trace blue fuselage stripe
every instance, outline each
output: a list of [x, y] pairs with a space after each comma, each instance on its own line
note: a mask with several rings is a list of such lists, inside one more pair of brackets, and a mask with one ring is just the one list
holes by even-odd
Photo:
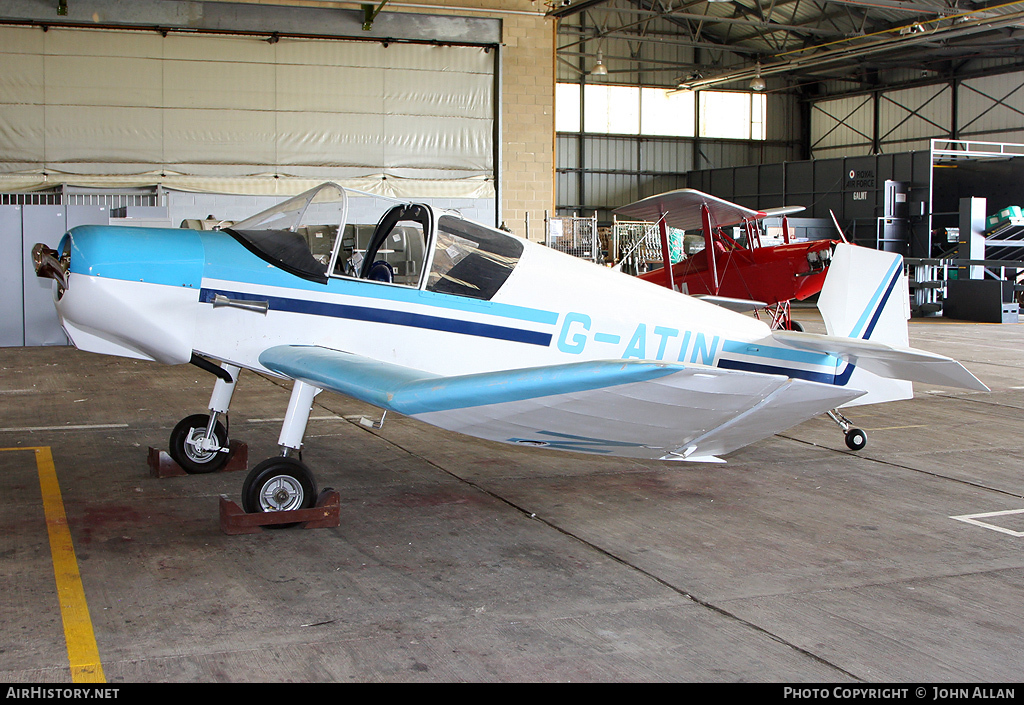
[[725, 340], [722, 349], [723, 353], [731, 353], [756, 357], [776, 359], [786, 362], [824, 366], [833, 366], [837, 363], [837, 359], [825, 353], [812, 352], [739, 341]]
[[449, 318], [362, 306], [347, 305], [223, 290], [203, 288], [200, 293], [200, 302], [212, 303], [215, 296], [219, 294], [231, 299], [250, 301], [268, 301], [270, 310], [403, 326], [433, 330], [549, 347], [552, 338], [552, 334]]
[[793, 378], [828, 384], [835, 384], [839, 378], [833, 373], [824, 373], [778, 366], [758, 364], [729, 359], [720, 359], [716, 365], [720, 368], [776, 375], [783, 375]]

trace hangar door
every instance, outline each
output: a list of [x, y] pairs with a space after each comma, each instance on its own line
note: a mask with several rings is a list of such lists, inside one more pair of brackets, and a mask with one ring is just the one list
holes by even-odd
[[416, 197], [494, 198], [497, 51], [487, 45], [317, 39], [174, 33], [2, 26], [0, 34], [0, 192], [64, 182], [88, 186], [123, 186], [159, 183], [171, 188], [231, 193], [298, 192], [312, 181], [333, 180], [380, 193]]

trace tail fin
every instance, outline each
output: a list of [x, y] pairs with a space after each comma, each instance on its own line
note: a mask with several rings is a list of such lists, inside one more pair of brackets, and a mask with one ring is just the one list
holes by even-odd
[[[828, 335], [867, 340], [903, 348], [908, 347], [909, 292], [901, 255], [849, 245], [837, 244], [818, 302]], [[882, 377], [856, 365], [846, 381], [849, 387], [865, 389], [868, 393], [848, 404], [851, 406], [913, 398], [913, 386], [911, 381]]]
[[909, 292], [906, 278], [903, 272], [903, 259], [900, 255], [846, 244], [837, 244], [818, 301], [828, 335], [862, 339], [904, 347], [908, 346]]

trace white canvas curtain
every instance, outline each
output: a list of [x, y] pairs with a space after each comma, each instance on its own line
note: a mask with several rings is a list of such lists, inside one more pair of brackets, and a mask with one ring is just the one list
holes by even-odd
[[330, 180], [397, 196], [493, 197], [493, 142], [495, 53], [481, 48], [335, 40], [281, 39], [273, 44], [261, 38], [129, 31], [49, 29], [10, 26], [0, 31], [0, 190], [22, 190], [55, 183], [108, 187], [162, 184], [169, 187], [203, 191], [269, 193], [299, 192], [308, 183]]

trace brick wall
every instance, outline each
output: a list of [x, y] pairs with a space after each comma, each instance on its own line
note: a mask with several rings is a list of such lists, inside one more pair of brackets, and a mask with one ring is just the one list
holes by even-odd
[[543, 240], [544, 211], [554, 209], [554, 22], [541, 16], [523, 15], [503, 15], [503, 153], [501, 195], [502, 216], [506, 224], [515, 234], [523, 236], [527, 234], [526, 220], [529, 213], [529, 234], [531, 239]]

